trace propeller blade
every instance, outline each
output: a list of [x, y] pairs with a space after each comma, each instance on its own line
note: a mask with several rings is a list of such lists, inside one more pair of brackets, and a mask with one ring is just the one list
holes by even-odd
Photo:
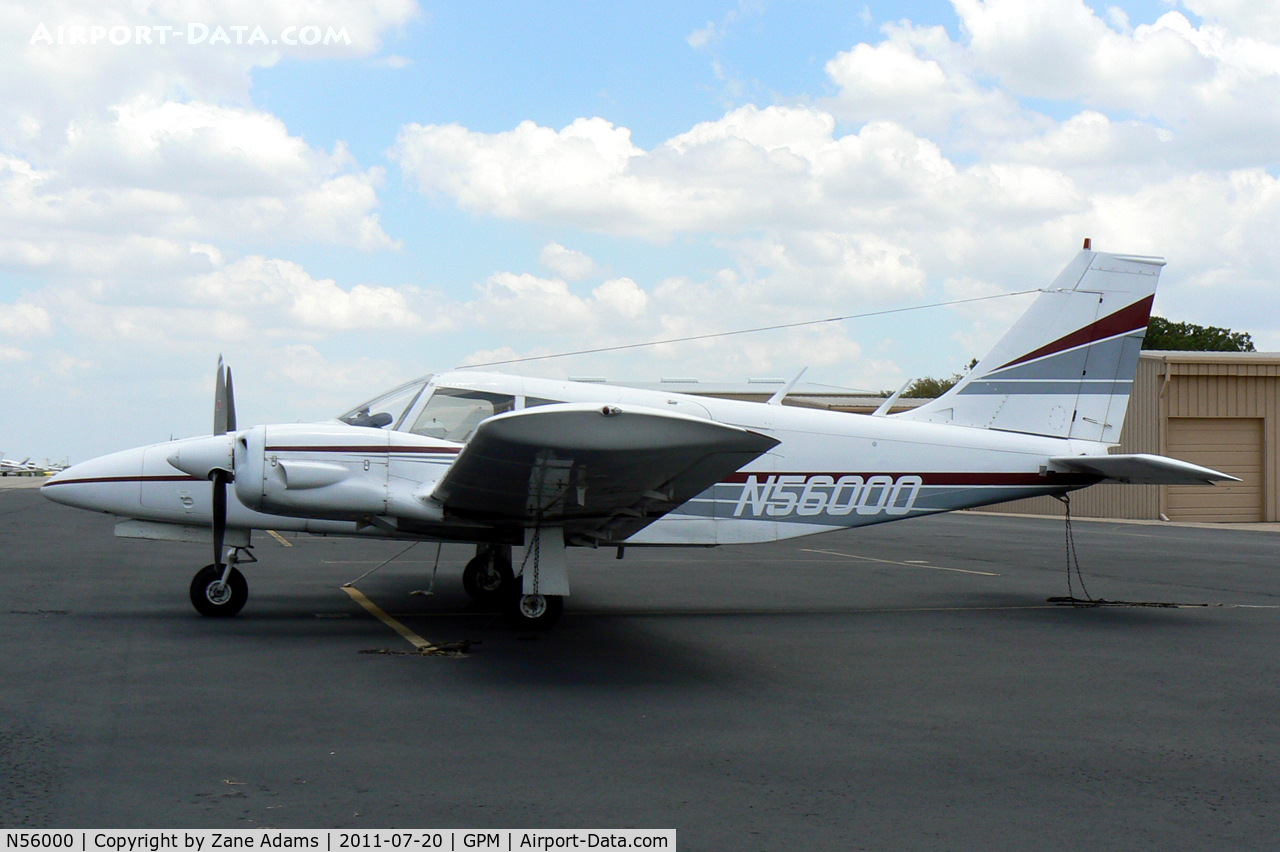
[[226, 379], [226, 373], [221, 354], [218, 360], [215, 389], [215, 405], [213, 427], [213, 436], [227, 434], [226, 400], [227, 396]]
[[229, 365], [226, 369], [226, 379], [225, 414], [226, 428], [228, 432], [234, 432], [237, 427], [232, 375]]
[[223, 564], [223, 545], [225, 536], [227, 512], [227, 484], [228, 478], [226, 472], [221, 470], [215, 470], [212, 476], [213, 495], [212, 506], [214, 560], [217, 570], [221, 571]]

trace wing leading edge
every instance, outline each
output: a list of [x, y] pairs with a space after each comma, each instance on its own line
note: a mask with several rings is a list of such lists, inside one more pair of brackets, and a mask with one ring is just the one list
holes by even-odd
[[498, 415], [483, 422], [430, 496], [447, 514], [476, 521], [563, 526], [568, 541], [620, 542], [779, 444], [774, 438], [725, 424], [651, 408], [592, 404], [555, 404]]

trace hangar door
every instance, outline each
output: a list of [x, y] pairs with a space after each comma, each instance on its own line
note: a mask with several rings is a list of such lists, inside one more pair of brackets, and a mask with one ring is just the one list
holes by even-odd
[[1211, 522], [1260, 522], [1264, 520], [1263, 493], [1263, 465], [1264, 457], [1263, 418], [1174, 418], [1168, 419], [1168, 448], [1170, 456], [1212, 468], [1242, 478], [1241, 483], [1221, 483], [1215, 486], [1168, 486], [1168, 515], [1171, 520]]

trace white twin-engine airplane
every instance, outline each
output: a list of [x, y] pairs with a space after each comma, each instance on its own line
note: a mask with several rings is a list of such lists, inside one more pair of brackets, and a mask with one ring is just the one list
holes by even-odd
[[31, 462], [29, 457], [21, 461], [0, 458], [0, 475], [9, 476], [7, 475], [30, 476], [37, 475], [43, 473], [45, 469], [38, 466]]
[[479, 604], [503, 606], [519, 625], [548, 628], [559, 616], [569, 588], [564, 548], [662, 545], [698, 546], [765, 542], [1047, 494], [1059, 495], [1100, 482], [1209, 484], [1234, 478], [1210, 469], [1162, 456], [1107, 454], [1119, 436], [1163, 260], [1082, 250], [986, 357], [944, 396], [913, 410], [893, 415], [861, 415], [780, 405], [782, 392], [767, 404], [466, 370], [430, 376], [396, 388], [330, 422], [236, 428], [231, 375], [219, 361], [214, 434], [124, 451], [75, 465], [52, 478], [41, 490], [53, 501], [122, 517], [116, 535], [171, 540], [212, 540], [215, 562], [197, 573], [190, 589], [192, 603], [204, 615], [235, 615], [247, 600], [247, 585], [236, 564], [254, 560], [248, 549], [252, 529], [474, 544], [477, 552], [462, 574], [465, 589]]

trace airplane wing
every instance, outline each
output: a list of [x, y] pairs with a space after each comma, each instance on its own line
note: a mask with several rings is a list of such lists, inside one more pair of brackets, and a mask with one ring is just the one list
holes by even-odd
[[1217, 482], [1240, 482], [1239, 478], [1222, 473], [1215, 470], [1172, 458], [1148, 454], [1115, 454], [1108, 455], [1055, 456], [1049, 459], [1051, 468], [1060, 472], [1078, 472], [1102, 476], [1104, 480], [1134, 484], [1179, 484], [1196, 485], [1213, 484]]
[[453, 516], [495, 523], [563, 525], [568, 540], [621, 541], [779, 444], [777, 440], [745, 429], [690, 416], [643, 407], [590, 404], [554, 404], [494, 416], [483, 422], [431, 495], [432, 500]]

